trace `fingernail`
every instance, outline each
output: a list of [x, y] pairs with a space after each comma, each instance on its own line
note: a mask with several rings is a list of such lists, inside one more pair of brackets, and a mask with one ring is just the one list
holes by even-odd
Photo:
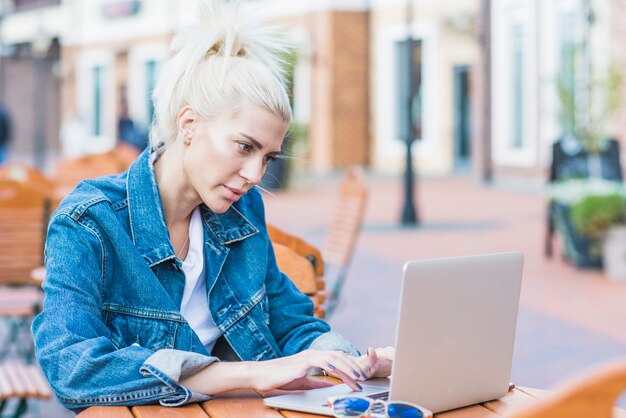
[[329, 363], [328, 366], [329, 369], [333, 371], [337, 368], [333, 365]]
[[355, 382], [355, 385], [361, 390], [363, 390], [363, 387], [357, 382]]
[[353, 370], [353, 375], [354, 373], [355, 377], [359, 378], [361, 376], [357, 371]]
[[362, 374], [363, 378], [367, 380], [368, 378], [368, 377], [365, 373], [364, 371]]

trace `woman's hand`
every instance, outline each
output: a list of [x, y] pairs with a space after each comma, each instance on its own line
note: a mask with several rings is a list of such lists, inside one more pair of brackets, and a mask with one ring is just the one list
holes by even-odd
[[368, 378], [377, 377], [390, 377], [392, 366], [395, 355], [395, 348], [390, 346], [382, 348], [368, 348], [367, 354], [357, 358], [357, 362], [367, 374]]
[[340, 379], [355, 391], [363, 390], [356, 381], [365, 380], [368, 376], [362, 366], [373, 368], [367, 361], [359, 361], [359, 358], [352, 357], [340, 351], [328, 351], [306, 350], [295, 355], [261, 362], [254, 364], [253, 379], [253, 387], [258, 390], [265, 391], [276, 389], [292, 390], [309, 389], [331, 386], [332, 383], [310, 378], [306, 375], [311, 368], [320, 368]]
[[393, 347], [386, 348], [368, 349], [368, 353], [360, 357], [354, 357], [339, 351], [329, 351], [307, 350], [291, 356], [264, 361], [252, 362], [215, 362], [199, 372], [182, 380], [182, 384], [192, 391], [212, 395], [236, 389], [250, 388], [262, 391], [270, 391], [275, 389], [292, 390], [312, 389], [330, 386], [333, 383], [311, 378], [306, 374], [313, 368], [320, 368], [328, 374], [340, 379], [355, 391], [363, 390], [357, 382], [372, 377], [385, 377], [389, 376], [395, 352]]

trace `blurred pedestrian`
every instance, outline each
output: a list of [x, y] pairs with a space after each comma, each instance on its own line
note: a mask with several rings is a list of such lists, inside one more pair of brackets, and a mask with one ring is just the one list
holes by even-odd
[[122, 99], [120, 114], [118, 118], [118, 139], [122, 142], [130, 145], [142, 151], [148, 146], [148, 136], [139, 129], [129, 114], [127, 101]]
[[0, 102], [0, 164], [4, 163], [7, 157], [9, 144], [11, 139], [12, 130], [10, 114], [4, 105]]
[[327, 323], [313, 316], [313, 304], [278, 268], [266, 226], [262, 197], [257, 187], [269, 162], [278, 156], [292, 115], [284, 83], [281, 54], [286, 48], [274, 30], [258, 26], [255, 13], [246, 17], [239, 13], [238, 2], [203, 0], [197, 23], [173, 39], [173, 55], [160, 76], [154, 93], [156, 120], [149, 146], [133, 163], [128, 172], [83, 182], [62, 202], [50, 221], [46, 246], [45, 306], [32, 325], [37, 357], [59, 401], [68, 408], [78, 410], [95, 405], [129, 405], [159, 402], [169, 406], [210, 399], [213, 395], [234, 389], [249, 388], [263, 391], [304, 389], [330, 385], [307, 377], [309, 373], [335, 373], [354, 390], [361, 390], [357, 380], [390, 375], [393, 349], [372, 349], [362, 356], [351, 343], [331, 331]]

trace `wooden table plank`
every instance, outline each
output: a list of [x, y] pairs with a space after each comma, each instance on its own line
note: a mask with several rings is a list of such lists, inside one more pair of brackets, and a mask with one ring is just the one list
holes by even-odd
[[154, 418], [158, 417], [179, 418], [207, 418], [207, 415], [203, 409], [196, 403], [192, 404], [188, 404], [176, 407], [165, 407], [158, 405], [154, 405], [136, 406], [131, 408], [132, 415], [137, 418]]
[[275, 409], [265, 406], [260, 395], [252, 390], [237, 390], [218, 395], [215, 399], [213, 399], [202, 403], [201, 405], [205, 412], [212, 418], [281, 418], [284, 416]]
[[458, 409], [450, 411], [435, 414], [435, 418], [497, 418], [499, 415], [480, 405], [475, 405], [467, 407]]
[[498, 415], [504, 415], [518, 409], [529, 405], [537, 401], [537, 398], [517, 388], [515, 388], [500, 399], [484, 403], [483, 406]]
[[551, 393], [555, 393], [548, 390], [542, 389], [523, 387], [516, 387], [518, 390], [538, 399], [544, 399], [548, 397]]
[[77, 417], [84, 418], [135, 418], [128, 408], [129, 407], [121, 406], [93, 406], [80, 413]]
[[284, 417], [289, 418], [317, 418], [324, 417], [321, 415], [313, 414], [301, 412], [285, 410], [280, 410], [280, 412]]
[[[188, 418], [249, 418], [317, 418], [321, 416], [291, 411], [278, 411], [265, 406], [260, 395], [252, 390], [237, 390], [220, 395], [214, 399], [200, 404], [192, 404], [174, 408], [162, 407], [157, 405], [134, 407], [130, 410], [126, 407], [92, 407], [81, 413], [78, 418], [102, 418], [106, 417], [125, 418], [183, 417]], [[545, 399], [551, 396], [550, 392], [544, 390], [527, 388], [516, 388], [504, 397], [498, 400], [487, 402], [481, 405], [475, 405], [434, 415], [438, 418], [498, 418], [509, 414], [515, 409], [528, 406], [541, 401], [540, 397]], [[626, 411], [615, 409], [615, 418], [626, 418]]]

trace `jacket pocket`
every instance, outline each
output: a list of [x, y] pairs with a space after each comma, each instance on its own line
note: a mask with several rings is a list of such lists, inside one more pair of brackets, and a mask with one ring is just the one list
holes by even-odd
[[155, 317], [149, 314], [142, 316], [138, 312], [130, 313], [109, 308], [105, 310], [106, 314], [106, 325], [111, 333], [111, 339], [113, 343], [118, 349], [131, 346], [136, 345], [155, 351], [174, 347], [178, 322], [173, 320]]

